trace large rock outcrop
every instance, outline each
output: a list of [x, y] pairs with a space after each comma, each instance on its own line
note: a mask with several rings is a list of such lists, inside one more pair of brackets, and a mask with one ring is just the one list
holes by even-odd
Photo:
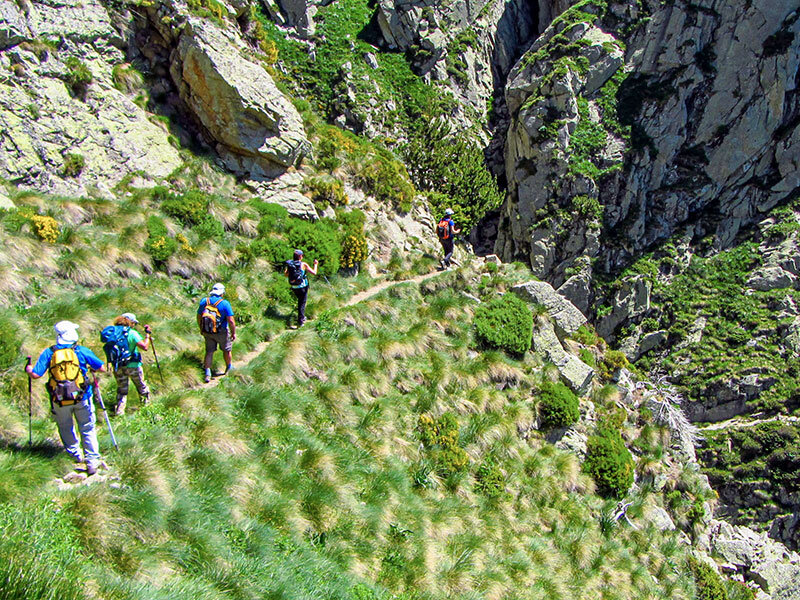
[[730, 568], [746, 579], [755, 583], [774, 600], [800, 600], [800, 555], [790, 551], [783, 545], [768, 538], [766, 534], [759, 534], [747, 528], [733, 526], [723, 521], [712, 521], [708, 530], [701, 535], [697, 545], [700, 549], [722, 558]]
[[275, 177], [297, 162], [310, 151], [310, 145], [305, 136], [301, 118], [292, 104], [277, 88], [272, 79], [260, 64], [243, 57], [244, 44], [238, 35], [229, 33], [206, 21], [192, 17], [188, 21], [180, 37], [171, 70], [172, 76], [183, 100], [215, 142], [218, 155], [229, 170], [256, 180]]
[[[166, 176], [182, 163], [177, 151], [170, 143], [168, 131], [114, 86], [113, 66], [125, 64], [124, 42], [113, 26], [108, 9], [95, 0], [71, 0], [24, 3], [0, 0], [0, 69], [5, 74], [0, 83], [0, 176], [23, 187], [59, 194], [84, 195], [91, 188], [107, 191], [128, 174], [141, 173], [156, 179]], [[82, 91], [74, 82], [79, 68], [85, 68], [93, 80]]]
[[[588, 2], [579, 14], [569, 10], [556, 20], [513, 71], [506, 94], [513, 119], [506, 146], [509, 193], [503, 212], [496, 250], [504, 260], [526, 259], [537, 275], [559, 286], [584, 257], [597, 258], [602, 269], [614, 271], [645, 249], [675, 233], [682, 224], [690, 224], [695, 239], [713, 233], [718, 246], [730, 245], [741, 228], [800, 191], [800, 100], [797, 87], [800, 62], [800, 21], [796, 2], [741, 3], [730, 0], [706, 0], [700, 3], [679, 0], [668, 3], [626, 1], [608, 5]], [[617, 65], [616, 88], [597, 89]], [[622, 65], [622, 45], [614, 40], [624, 40], [626, 48]]]
[[[56, 194], [83, 195], [95, 188], [104, 194], [131, 173], [159, 180], [166, 177], [182, 163], [177, 147], [179, 141], [200, 141], [216, 150], [221, 164], [238, 175], [257, 182], [276, 177], [300, 161], [310, 148], [298, 113], [261, 65], [253, 61], [235, 19], [246, 5], [227, 7], [228, 28], [194, 16], [183, 3], [166, 0], [131, 13], [123, 7], [91, 0], [38, 0], [31, 3], [0, 0], [0, 69], [7, 74], [0, 82], [0, 176], [21, 186]], [[158, 98], [167, 115], [184, 121], [187, 129], [178, 137], [163, 123], [167, 120], [146, 110], [148, 96]], [[151, 77], [145, 82], [140, 70], [148, 70]]]
[[587, 168], [588, 162], [579, 162], [575, 149], [589, 135], [603, 133], [603, 143], [614, 148], [601, 158], [603, 169], [620, 164], [622, 143], [610, 133], [606, 134], [599, 125], [600, 115], [596, 102], [591, 100], [623, 65], [623, 48], [614, 38], [589, 22], [574, 21], [573, 11], [569, 10], [546, 30], [511, 72], [506, 90], [506, 101], [511, 118], [506, 144], [506, 177], [508, 184], [507, 200], [502, 210], [496, 251], [505, 260], [523, 259], [531, 265], [535, 275], [559, 286], [570, 276], [569, 269], [589, 269], [589, 259], [597, 255], [600, 247], [601, 217], [598, 186]]
[[585, 395], [589, 390], [595, 375], [595, 370], [567, 350], [562, 342], [566, 337], [576, 332], [586, 321], [585, 316], [568, 300], [557, 292], [547, 282], [532, 281], [512, 287], [512, 292], [525, 301], [544, 306], [549, 318], [539, 319], [534, 323], [532, 347], [556, 366], [563, 382], [579, 395]]

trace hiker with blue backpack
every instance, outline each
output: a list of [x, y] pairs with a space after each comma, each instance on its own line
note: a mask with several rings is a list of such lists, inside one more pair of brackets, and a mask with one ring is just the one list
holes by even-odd
[[229, 301], [224, 299], [225, 287], [222, 283], [215, 283], [208, 296], [202, 299], [197, 310], [197, 322], [205, 341], [205, 354], [204, 365], [205, 373], [204, 382], [209, 383], [212, 377], [212, 370], [213, 356], [218, 347], [222, 349], [226, 365], [225, 375], [233, 368], [232, 361], [232, 346], [236, 336], [236, 325], [233, 310]]
[[146, 352], [152, 339], [148, 327], [144, 337], [133, 327], [139, 323], [134, 313], [124, 313], [116, 318], [113, 324], [103, 329], [101, 333], [101, 339], [108, 362], [113, 368], [117, 384], [116, 403], [113, 410], [115, 415], [119, 416], [124, 415], [129, 387], [129, 380], [133, 381], [139, 394], [141, 405], [146, 405], [149, 401], [150, 392], [144, 377], [142, 362], [141, 350]]
[[293, 255], [293, 259], [285, 261], [285, 271], [290, 285], [298, 301], [298, 307], [297, 328], [302, 327], [306, 320], [305, 311], [309, 285], [307, 273], [316, 275], [319, 261], [315, 259], [313, 268], [302, 260], [303, 256], [303, 250], [296, 249]]
[[[94, 475], [101, 460], [95, 425], [96, 420], [93, 402], [93, 388], [89, 381], [89, 370], [96, 372], [105, 372], [104, 362], [88, 348], [79, 344], [78, 325], [68, 321], [60, 321], [54, 327], [56, 338], [56, 344], [45, 349], [38, 358], [34, 366], [28, 362], [25, 369], [31, 379], [38, 379], [47, 373], [49, 377], [46, 386], [50, 400], [52, 414], [57, 424], [60, 437], [66, 452], [77, 463], [85, 462], [87, 475]], [[81, 443], [79, 443], [75, 433], [74, 422], [77, 422]]]

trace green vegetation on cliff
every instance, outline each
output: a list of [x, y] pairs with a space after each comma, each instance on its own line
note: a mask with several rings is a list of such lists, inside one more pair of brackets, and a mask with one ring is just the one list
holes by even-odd
[[[692, 580], [672, 567], [684, 554], [673, 535], [645, 523], [638, 529], [608, 520], [613, 506], [592, 493], [594, 486], [574, 455], [560, 451], [529, 430], [541, 391], [549, 389], [549, 371], [531, 353], [516, 359], [495, 351], [483, 351], [474, 331], [475, 304], [466, 291], [487, 302], [528, 275], [513, 264], [481, 274], [468, 270], [441, 274], [419, 286], [404, 283], [347, 309], [334, 294], [316, 285], [310, 307], [316, 316], [308, 328], [279, 335], [282, 304], [269, 296], [271, 282], [257, 256], [243, 262], [242, 231], [265, 240], [292, 222], [282, 211], [245, 203], [231, 207], [215, 196], [154, 199], [157, 194], [130, 189], [129, 203], [49, 202], [63, 232], [69, 216], [91, 211], [91, 219], [74, 221], [69, 245], [45, 243], [7, 214], [3, 242], [39, 254], [27, 272], [35, 275], [79, 252], [86, 254], [57, 298], [51, 285], [21, 278], [11, 318], [25, 339], [4, 339], [0, 461], [4, 468], [0, 483], [0, 572], [8, 598], [24, 588], [29, 598], [47, 598], [54, 588], [66, 598], [328, 598], [345, 600], [496, 597], [599, 597], [612, 578], [617, 599], [690, 597]], [[99, 439], [111, 469], [86, 485], [54, 484], [73, 467], [54, 441], [40, 387], [36, 387], [33, 448], [25, 447], [27, 408], [21, 351], [34, 353], [50, 343], [52, 321], [67, 317], [80, 323], [85, 343], [97, 349], [96, 332], [116, 314], [130, 310], [154, 325], [165, 383], [160, 383], [147, 356], [145, 369], [155, 392], [153, 403], [113, 422], [121, 450], [113, 452], [103, 429]], [[272, 340], [263, 353], [210, 389], [200, 387], [200, 343], [194, 324], [195, 303], [211, 275], [226, 282], [240, 321], [236, 355], [267, 337]], [[225, 227], [223, 238], [205, 242], [226, 260], [210, 263], [192, 229], [182, 221], [197, 200]], [[157, 266], [142, 247], [150, 218], [159, 218], [176, 252]], [[660, 502], [659, 497], [644, 489], [636, 502]], [[37, 206], [37, 197], [17, 196], [17, 203]], [[106, 398], [113, 397], [113, 381], [102, 383]], [[334, 282], [340, 295], [352, 291], [344, 282]], [[358, 225], [359, 218], [344, 218], [346, 230]], [[180, 247], [179, 233], [195, 252]], [[87, 273], [104, 274], [96, 284]]]
[[[658, 275], [661, 271], [669, 273], [674, 267], [675, 261], [668, 248], [656, 256], [647, 256], [634, 264], [628, 272], [644, 274], [654, 284], [651, 314], [653, 320], [644, 322], [649, 330], [665, 329], [668, 333], [670, 342], [662, 365], [692, 400], [714, 397], [715, 392], [730, 382], [739, 380], [749, 374], [756, 374], [767, 383], [761, 392], [747, 401], [751, 410], [761, 409], [772, 412], [795, 408], [799, 404], [797, 376], [800, 372], [800, 359], [792, 353], [780, 352], [784, 329], [775, 319], [783, 301], [796, 299], [797, 291], [785, 288], [766, 291], [752, 290], [742, 293], [748, 278], [761, 261], [756, 243], [748, 242], [708, 258], [693, 256], [689, 266], [664, 283]], [[637, 367], [646, 372], [653, 367], [654, 355], [647, 355], [638, 361]]]
[[[783, 505], [782, 499], [790, 498], [800, 490], [800, 480], [797, 476], [800, 466], [800, 427], [796, 424], [786, 423], [779, 420], [742, 427], [734, 427], [706, 433], [706, 447], [699, 452], [699, 457], [705, 466], [704, 472], [708, 474], [712, 485], [719, 490], [723, 501], [736, 508], [731, 516], [736, 523], [762, 522], [771, 519], [776, 514], [787, 513], [793, 509], [791, 504]], [[756, 490], [763, 500], [754, 506], [740, 506], [736, 499], [742, 484], [751, 490]]]
[[[443, 85], [427, 84], [413, 72], [407, 59], [401, 53], [379, 52], [366, 40], [380, 32], [373, 31], [375, 7], [365, 0], [343, 0], [320, 8], [316, 18], [318, 25], [313, 56], [306, 45], [288, 37], [263, 16], [259, 17], [266, 34], [277, 49], [277, 55], [287, 74], [271, 70], [279, 82], [295, 95], [309, 99], [314, 112], [329, 121], [344, 115], [349, 126], [357, 131], [366, 127], [367, 120], [381, 134], [374, 140], [380, 148], [367, 160], [348, 160], [357, 177], [366, 182], [365, 190], [408, 211], [415, 190], [403, 182], [407, 177], [405, 168], [392, 154], [402, 155], [415, 184], [421, 191], [430, 192], [436, 209], [452, 205], [466, 231], [476, 224], [487, 211], [498, 207], [502, 199], [495, 180], [487, 170], [479, 137], [468, 131], [452, 132], [442, 124], [449, 123], [456, 109], [454, 95]], [[312, 127], [323, 155], [336, 153], [337, 141], [328, 138], [342, 136], [331, 131], [332, 126]], [[453, 42], [456, 53], [475, 36], [467, 30]], [[367, 54], [375, 54], [378, 68], [372, 69], [363, 58]], [[337, 168], [341, 163], [337, 160], [327, 164], [318, 162], [319, 167]], [[364, 143], [351, 140], [357, 148]], [[372, 190], [368, 182], [375, 182]]]

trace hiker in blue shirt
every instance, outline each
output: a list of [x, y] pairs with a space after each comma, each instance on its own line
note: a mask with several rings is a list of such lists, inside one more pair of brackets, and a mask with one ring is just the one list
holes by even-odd
[[441, 270], [444, 270], [450, 267], [454, 250], [454, 235], [462, 231], [456, 228], [455, 224], [452, 218], [454, 212], [451, 208], [447, 208], [442, 218], [437, 225], [437, 234], [444, 251], [444, 258], [440, 260]]
[[[55, 325], [56, 343], [42, 352], [34, 366], [26, 365], [26, 371], [32, 379], [38, 379], [49, 372], [47, 388], [51, 404], [51, 410], [57, 424], [61, 440], [67, 453], [77, 462], [86, 462], [86, 473], [90, 476], [96, 473], [101, 458], [95, 428], [95, 415], [93, 403], [93, 388], [89, 380], [89, 369], [95, 372], [101, 372], [105, 370], [103, 362], [88, 348], [77, 344], [79, 337], [77, 330], [79, 326], [68, 321], [61, 321]], [[73, 418], [77, 421], [84, 455], [81, 455], [81, 447], [75, 435]]]
[[204, 363], [205, 375], [204, 379], [206, 383], [210, 382], [212, 375], [211, 369], [213, 360], [213, 356], [218, 346], [222, 349], [226, 365], [226, 374], [233, 368], [232, 361], [232, 345], [236, 335], [236, 325], [233, 310], [231, 304], [223, 298], [225, 287], [222, 283], [216, 283], [212, 288], [208, 297], [202, 298], [197, 311], [197, 322], [201, 332], [205, 339], [205, 356]]

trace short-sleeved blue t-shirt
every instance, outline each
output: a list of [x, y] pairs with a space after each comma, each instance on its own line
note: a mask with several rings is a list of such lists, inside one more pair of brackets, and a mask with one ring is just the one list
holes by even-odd
[[[226, 300], [222, 300], [217, 307], [221, 316], [221, 322], [220, 329], [228, 329], [228, 317], [235, 316], [230, 302]], [[208, 300], [210, 299], [211, 304], [214, 304], [222, 297], [214, 295], [209, 296], [211, 297], [205, 297], [200, 301], [197, 313], [199, 316], [203, 311], [204, 310]]]
[[[79, 361], [80, 368], [84, 377], [88, 383], [88, 368], [95, 370], [100, 368], [105, 364], [89, 348], [75, 344], [74, 348]], [[42, 352], [33, 368], [33, 373], [41, 377], [48, 372], [53, 354], [53, 349], [60, 349], [72, 347], [72, 344], [58, 344], [52, 347], [49, 347]], [[93, 386], [87, 385], [82, 398], [84, 401], [93, 398]]]

